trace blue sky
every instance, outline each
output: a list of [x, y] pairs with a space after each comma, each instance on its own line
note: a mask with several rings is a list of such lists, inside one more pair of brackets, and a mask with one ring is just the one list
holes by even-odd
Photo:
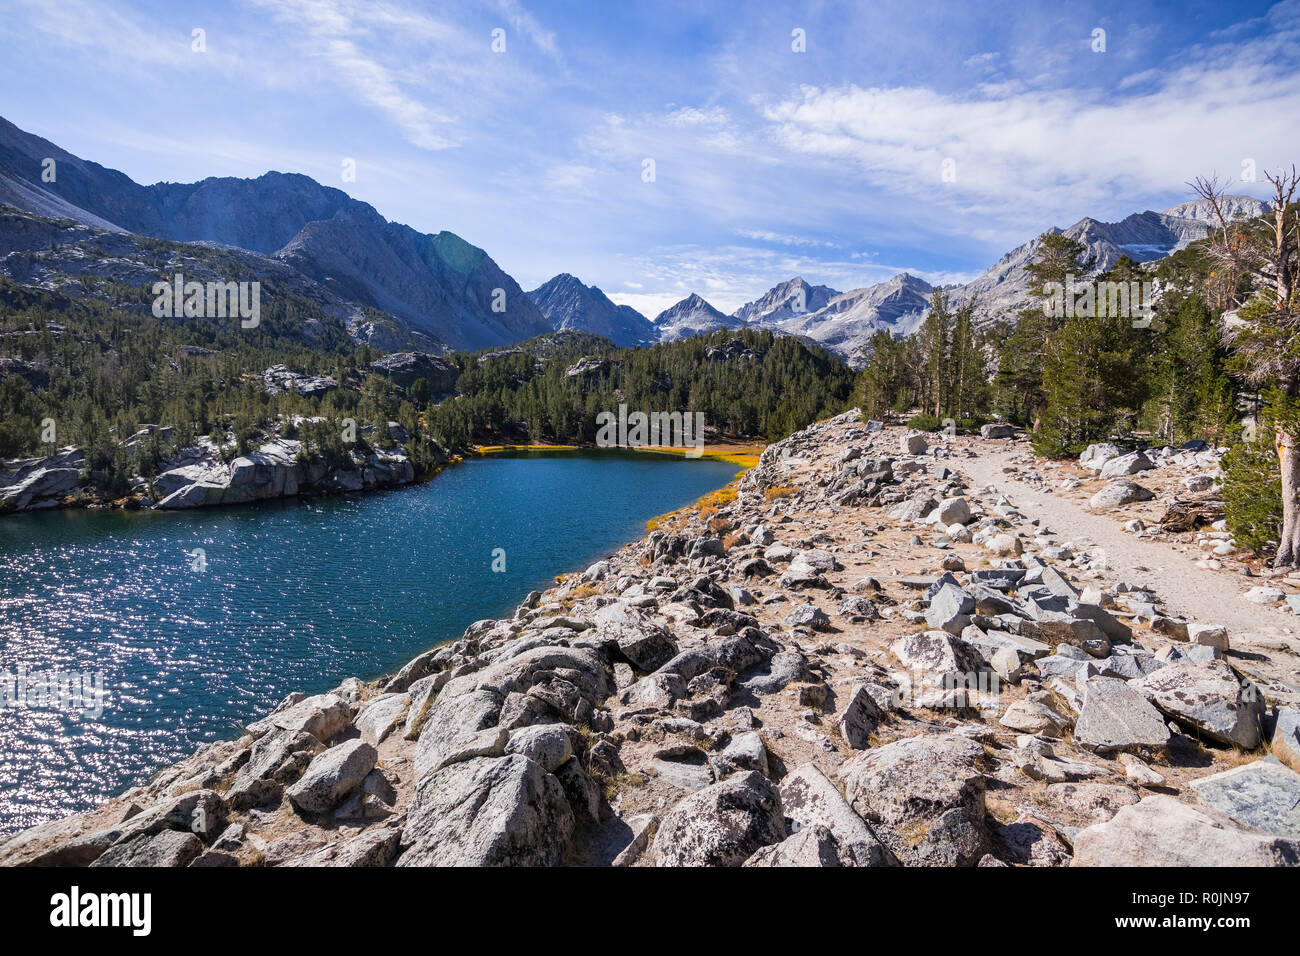
[[[253, 0], [194, 4], [111, 0], [0, 0], [0, 116], [144, 183], [259, 174], [269, 169], [302, 172], [373, 204], [383, 215], [425, 231], [451, 230], [485, 249], [528, 290], [565, 270], [650, 315], [694, 290], [727, 312], [794, 274], [844, 290], [871, 284], [905, 269], [935, 282], [966, 279], [1046, 227], [1170, 206], [1190, 198], [1185, 181], [1212, 170], [1237, 179], [1249, 159], [1261, 170], [1300, 160], [1300, 2], [971, 2], [771, 3], [652, 2]], [[207, 52], [193, 52], [193, 30], [203, 29]], [[356, 160], [356, 182], [341, 179], [347, 158]], [[1264, 196], [1259, 183], [1239, 182], [1237, 191]], [[792, 50], [795, 29], [805, 35], [806, 52]], [[654, 182], [642, 180], [646, 159], [654, 159]], [[505, 51], [491, 49], [497, 29], [504, 31]], [[1096, 30], [1104, 30], [1105, 52], [1094, 52]]]

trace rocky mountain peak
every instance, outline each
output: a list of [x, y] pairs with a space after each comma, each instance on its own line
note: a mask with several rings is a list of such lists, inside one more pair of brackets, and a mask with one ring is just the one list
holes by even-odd
[[[1229, 219], [1247, 218], [1263, 215], [1272, 207], [1270, 203], [1243, 195], [1230, 195], [1223, 197], [1222, 205]], [[1205, 200], [1195, 200], [1174, 206], [1164, 211], [1163, 215], [1192, 220], [1213, 223], [1217, 221], [1210, 203]]]
[[772, 327], [786, 319], [816, 311], [824, 307], [830, 299], [840, 293], [827, 286], [813, 286], [799, 275], [774, 287], [759, 298], [742, 306], [733, 313], [734, 317], [749, 325], [764, 327]]
[[739, 328], [742, 324], [739, 319], [725, 315], [696, 293], [692, 293], [659, 314], [653, 321], [660, 334], [660, 341], [674, 341], [678, 339], [709, 332], [722, 328]]
[[569, 273], [561, 273], [527, 294], [555, 331], [570, 330], [589, 332], [609, 339], [619, 346], [632, 346], [650, 343], [658, 339], [658, 331], [650, 321], [631, 307], [618, 305], [608, 298], [598, 287], [585, 285], [581, 280]]

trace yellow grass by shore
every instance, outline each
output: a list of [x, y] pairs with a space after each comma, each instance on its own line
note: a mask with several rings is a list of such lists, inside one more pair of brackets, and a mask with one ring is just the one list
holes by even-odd
[[[723, 461], [739, 465], [743, 471], [755, 467], [765, 446], [760, 444], [725, 443], [727, 444], [706, 445], [699, 458]], [[694, 455], [694, 449], [674, 446], [637, 446], [631, 449], [638, 452], [674, 455], [686, 457], [688, 453]]]
[[574, 445], [537, 443], [519, 444], [474, 446], [473, 451], [477, 454], [483, 455], [521, 451], [573, 451], [580, 450], [582, 446]]
[[[705, 446], [699, 458], [729, 462], [741, 466], [742, 472], [755, 466], [765, 445], [757, 443], [721, 443]], [[531, 443], [527, 444], [487, 445], [474, 446], [473, 453], [483, 455], [525, 451], [554, 452], [588, 450], [589, 446], [566, 444]], [[632, 446], [629, 450], [642, 453], [672, 455], [682, 457], [694, 454], [694, 448], [675, 446]]]
[[[689, 506], [649, 519], [646, 523], [647, 534], [693, 512], [697, 513], [706, 518], [710, 517], [721, 507], [736, 499], [739, 480], [751, 468], [757, 465], [764, 445], [732, 443], [707, 446], [701, 457], [724, 461], [739, 465], [741, 469], [736, 475], [734, 480], [722, 488], [702, 496]], [[662, 447], [658, 448], [642, 448], [637, 450], [682, 455], [692, 449]]]

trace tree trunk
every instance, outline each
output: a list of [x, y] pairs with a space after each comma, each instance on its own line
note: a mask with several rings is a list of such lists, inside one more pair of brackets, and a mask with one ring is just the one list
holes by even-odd
[[1297, 497], [1300, 492], [1300, 449], [1293, 437], [1279, 432], [1277, 442], [1283, 504], [1283, 520], [1274, 568], [1288, 568], [1300, 566], [1300, 508], [1297, 504]]

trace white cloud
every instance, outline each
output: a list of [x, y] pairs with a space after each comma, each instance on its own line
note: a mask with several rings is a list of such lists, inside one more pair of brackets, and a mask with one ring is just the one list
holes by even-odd
[[391, 59], [364, 48], [363, 41], [370, 40], [375, 27], [383, 30], [383, 40], [390, 40], [403, 31], [426, 37], [433, 36], [447, 41], [456, 33], [446, 24], [391, 8], [346, 0], [253, 0], [277, 21], [296, 27], [295, 38], [305, 53], [323, 58], [337, 74], [341, 86], [390, 117], [410, 143], [427, 150], [441, 150], [459, 145], [460, 139], [452, 130], [455, 117], [430, 108], [404, 84], [396, 71], [386, 65]]
[[700, 109], [692, 107], [681, 107], [671, 112], [665, 117], [665, 121], [669, 126], [682, 127], [726, 127], [732, 122], [726, 110], [717, 106]]
[[626, 305], [635, 309], [644, 316], [653, 320], [656, 316], [687, 296], [690, 292], [681, 291], [677, 292], [651, 293], [609, 293], [609, 299], [619, 305]]
[[495, 0], [495, 6], [505, 16], [512, 27], [521, 32], [537, 47], [558, 63], [563, 64], [563, 58], [558, 45], [555, 33], [547, 30], [516, 0]]
[[589, 198], [597, 195], [596, 183], [603, 175], [602, 171], [591, 165], [575, 163], [554, 165], [545, 171], [543, 185], [557, 201], [576, 201]]
[[[524, 88], [536, 96], [545, 86], [523, 56], [492, 54], [490, 31], [480, 23], [489, 12], [441, 2], [432, 12], [424, 5], [358, 0], [244, 0], [245, 11], [218, 10], [195, 16], [193, 26], [205, 29], [206, 54], [191, 52], [191, 17], [171, 11], [156, 17], [129, 10], [108, 0], [67, 0], [56, 5], [40, 0], [19, 0], [4, 15], [16, 32], [25, 29], [94, 58], [95, 69], [168, 86], [205, 83], [210, 77], [247, 91], [291, 91], [325, 101], [342, 97], [361, 103], [392, 124], [406, 141], [424, 150], [436, 151], [462, 145], [494, 111], [514, 109]], [[555, 37], [515, 0], [494, 0], [497, 12], [511, 27], [551, 58], [562, 63]]]
[[828, 241], [800, 236], [777, 233], [769, 230], [750, 229], [746, 230], [737, 230], [737, 235], [753, 240], [799, 247], [826, 248], [834, 248], [835, 244]]
[[[7, 27], [27, 26], [65, 45], [108, 56], [114, 70], [156, 76], [159, 69], [192, 71], [213, 70], [229, 76], [240, 75], [250, 65], [237, 42], [227, 42], [228, 38], [215, 31], [205, 38], [207, 53], [193, 52], [191, 32], [162, 27], [152, 20], [132, 17], [107, 4], [90, 0], [74, 0], [53, 4], [39, 0], [18, 0], [13, 9], [4, 12]], [[266, 67], [266, 73], [275, 75], [274, 65]]]
[[964, 60], [964, 65], [970, 68], [991, 69], [1000, 57], [1000, 53], [996, 51], [991, 51], [972, 55]]
[[[1294, 20], [1268, 37], [1231, 48], [1213, 47], [1171, 72], [1146, 71], [1132, 79], [1145, 90], [1125, 97], [1102, 91], [984, 88], [974, 93], [947, 93], [920, 87], [807, 87], [763, 110], [777, 141], [792, 152], [846, 166], [873, 187], [901, 197], [940, 204], [960, 216], [1016, 223], [1062, 217], [1058, 224], [1122, 207], [1132, 211], [1134, 202], [1178, 192], [1190, 177], [1216, 169], [1234, 174], [1247, 157], [1264, 166], [1294, 159], [1296, 145], [1294, 117], [1300, 114], [1300, 76], [1271, 55], [1288, 46], [1293, 54], [1299, 33]], [[955, 182], [942, 180], [944, 160], [955, 163]]]

